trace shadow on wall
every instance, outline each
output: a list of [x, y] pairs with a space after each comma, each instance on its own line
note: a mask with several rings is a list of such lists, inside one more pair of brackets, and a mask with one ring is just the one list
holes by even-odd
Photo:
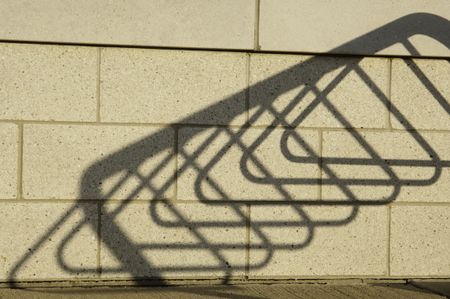
[[[57, 258], [62, 268], [69, 273], [91, 273], [133, 277], [137, 284], [146, 284], [145, 279], [155, 279], [164, 285], [164, 279], [175, 273], [200, 276], [212, 273], [226, 282], [234, 275], [248, 275], [249, 269], [262, 269], [270, 262], [275, 252], [285, 250], [301, 250], [310, 244], [320, 227], [343, 226], [355, 219], [361, 205], [385, 205], [395, 200], [404, 186], [429, 186], [437, 181], [444, 167], [450, 167], [450, 161], [443, 161], [428, 142], [390, 101], [384, 92], [359, 65], [362, 58], [343, 58], [332, 63], [324, 57], [313, 57], [233, 95], [223, 101], [187, 117], [178, 123], [200, 123], [211, 115], [226, 115], [228, 123], [246, 110], [223, 111], [223, 102], [234, 102], [252, 93], [258, 94], [259, 102], [251, 102], [247, 108], [253, 111], [247, 123], [243, 127], [193, 125], [188, 128], [175, 125], [163, 129], [100, 160], [84, 171], [80, 188], [80, 202], [97, 199], [101, 215], [100, 241], [112, 260], [116, 260], [115, 266], [90, 269], [72, 267], [64, 261], [64, 248], [82, 226], [88, 225], [97, 232], [99, 222], [89, 209], [84, 211], [85, 218], [60, 244]], [[356, 74], [366, 84], [379, 100], [404, 127], [417, 146], [430, 159], [385, 159], [332, 102], [328, 95], [351, 73]], [[450, 32], [450, 23], [446, 20], [430, 14], [411, 14], [355, 39], [333, 50], [343, 52], [348, 48], [364, 48], [367, 53], [374, 53], [400, 42], [414, 55], [419, 55], [407, 38], [417, 34], [427, 35], [450, 48], [450, 37], [442, 32]], [[365, 158], [355, 157], [324, 157], [308, 134], [308, 130], [297, 129], [319, 105], [323, 107], [346, 129], [347, 135], [363, 149]], [[165, 236], [156, 236], [153, 228], [144, 226], [139, 217], [132, 224], [156, 241], [148, 243], [133, 241], [116, 219], [143, 190], [151, 193], [152, 200], [149, 205], [138, 205], [141, 210], [146, 208], [147, 225], [178, 229], [186, 241], [172, 240]], [[175, 203], [168, 193], [182, 176], [189, 176], [192, 198], [204, 203], [204, 212], [198, 213], [189, 208], [189, 204]], [[14, 287], [17, 273], [32, 255], [76, 209], [82, 209], [89, 205], [76, 204], [46, 232], [34, 246], [14, 267], [9, 278]], [[227, 176], [227, 172], [212, 172], [222, 169], [228, 155], [239, 156], [238, 162], [227, 167], [237, 167], [244, 180], [265, 188], [263, 193], [252, 196], [245, 190], [241, 190], [242, 179]], [[264, 220], [250, 219], [250, 208], [285, 205], [295, 217], [285, 219], [283, 215], [275, 215]], [[442, 109], [450, 114], [449, 103], [411, 60], [408, 65], [411, 70], [434, 97]], [[343, 177], [335, 168], [344, 165], [354, 166], [356, 174], [363, 166], [376, 168], [385, 175], [378, 177]], [[330, 219], [316, 219], [308, 209], [312, 205], [319, 207], [345, 205], [348, 209], [345, 215], [329, 215]], [[260, 153], [267, 140], [275, 140], [278, 146], [267, 149], [274, 156], [279, 154], [298, 170], [288, 173], [269, 156], [262, 157]], [[303, 229], [302, 237], [287, 243], [273, 239], [266, 229]], [[333, 186], [343, 195], [339, 198], [323, 199], [310, 192], [311, 186]], [[416, 179], [405, 178], [397, 170], [402, 167], [414, 167], [431, 173], [428, 178]], [[299, 87], [299, 91], [281, 111], [273, 105], [276, 98]], [[257, 258], [248, 263], [231, 262], [235, 253], [248, 255], [249, 251], [257, 252]], [[270, 126], [250, 130], [250, 125], [269, 113], [273, 120]], [[234, 230], [252, 237], [252, 243], [242, 242], [232, 237], [220, 238]], [[136, 182], [122, 200], [109, 203], [129, 182]], [[208, 218], [208, 210], [225, 208], [226, 217]], [[178, 157], [177, 173], [167, 175], [167, 165]], [[331, 72], [337, 73], [323, 88], [318, 86], [318, 81]], [[159, 159], [157, 165], [143, 166], [151, 159]], [[368, 195], [367, 188], [375, 190]]]

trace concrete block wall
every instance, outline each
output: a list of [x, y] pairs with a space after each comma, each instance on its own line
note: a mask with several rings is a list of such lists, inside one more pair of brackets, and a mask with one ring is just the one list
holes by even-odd
[[[448, 39], [450, 12], [447, 0], [420, 0], [398, 1], [384, 0], [372, 1], [350, 0], [321, 1], [311, 0], [212, 0], [169, 1], [159, 0], [134, 0], [129, 3], [107, 0], [86, 1], [66, 0], [55, 1], [43, 0], [32, 2], [25, 0], [1, 0], [0, 5], [0, 40], [62, 43], [141, 46], [184, 48], [228, 49], [267, 51], [377, 55], [404, 55], [450, 57]], [[358, 42], [348, 44], [353, 38], [372, 33]]]
[[450, 278], [450, 80], [450, 62], [446, 59], [406, 58], [285, 54], [215, 51], [2, 43], [0, 47], [0, 228], [0, 281], [107, 279], [256, 279], [369, 277], [374, 278]]

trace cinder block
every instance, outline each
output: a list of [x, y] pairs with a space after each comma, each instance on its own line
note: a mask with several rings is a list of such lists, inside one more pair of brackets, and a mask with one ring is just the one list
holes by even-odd
[[178, 199], [197, 199], [202, 201], [217, 200], [231, 201], [312, 200], [318, 200], [319, 158], [319, 132], [312, 130], [287, 130], [268, 128], [202, 128], [185, 127], [179, 130], [178, 145]]
[[205, 1], [201, 0], [179, 1], [147, 0], [135, 0], [131, 3], [102, 0], [83, 2], [68, 0], [55, 1], [47, 0], [42, 0], [38, 3], [21, 0], [2, 0], [0, 4], [0, 9], [3, 13], [0, 28], [0, 39], [80, 43], [109, 44], [148, 46], [253, 49], [254, 45], [255, 1], [227, 1], [213, 0]]
[[450, 96], [450, 64], [448, 60], [421, 59], [406, 60], [400, 59], [394, 59], [392, 62], [392, 104], [401, 114], [400, 118], [395, 111], [391, 111], [391, 118], [393, 127], [402, 129], [406, 128], [444, 130], [450, 130], [450, 118], [449, 114]]
[[[250, 58], [250, 119], [253, 124], [258, 125], [281, 124], [287, 126], [327, 127], [381, 128], [386, 127], [388, 114], [387, 110], [381, 99], [386, 95], [388, 70], [388, 63], [387, 59], [367, 58], [360, 60], [356, 58], [348, 58], [316, 57], [297, 55], [263, 54], [253, 54]], [[366, 74], [371, 82], [365, 82], [361, 76], [354, 71], [357, 69]], [[329, 102], [329, 107], [324, 104], [325, 100]]]
[[38, 45], [25, 44], [0, 44], [0, 72], [2, 76], [0, 83], [0, 118], [7, 119], [85, 121], [96, 121], [96, 106], [98, 58], [98, 49], [89, 47]]
[[435, 202], [449, 202], [450, 196], [448, 185], [450, 178], [450, 134], [434, 132], [394, 132], [330, 131], [323, 133], [322, 192], [322, 198], [326, 200], [352, 200], [376, 202], [397, 201]]
[[87, 199], [125, 199], [129, 198], [140, 199], [166, 198], [174, 196], [174, 189], [175, 159], [173, 151], [174, 143], [174, 137], [172, 128], [120, 126], [78, 125], [25, 125], [24, 130], [23, 187], [23, 197], [33, 199], [39, 198], [68, 199], [82, 198]]
[[296, 205], [272, 206], [251, 206], [250, 264], [250, 277], [270, 276], [274, 277], [321, 276], [370, 275], [374, 276], [387, 274], [388, 218], [387, 207], [383, 206], [358, 207], [354, 206], [343, 207], [333, 206], [311, 206], [307, 207]]
[[422, 277], [429, 276], [444, 276], [448, 277], [450, 274], [450, 225], [450, 206], [421, 206], [393, 206], [391, 212], [391, 236], [390, 263], [391, 275], [396, 276], [418, 276]]
[[[408, 5], [397, 1], [383, 0], [376, 1], [338, 0], [332, 2], [309, 0], [285, 0], [281, 6], [278, 0], [260, 0], [259, 41], [262, 50], [275, 51], [293, 51], [317, 53], [363, 54], [443, 56], [447, 58], [450, 54], [449, 49], [445, 46], [448, 41], [448, 22], [450, 14], [446, 0], [435, 0], [431, 6], [428, 2], [421, 0], [414, 0], [408, 1]], [[413, 47], [409, 46], [406, 42], [410, 43]]]
[[35, 280], [66, 279], [80, 277], [95, 277], [97, 273], [97, 209], [96, 204], [48, 203], [41, 202], [33, 203], [2, 203], [0, 209], [0, 224], [2, 228], [0, 232], [0, 280]]
[[[101, 73], [101, 117], [103, 121], [122, 122], [161, 123], [232, 124], [242, 124], [245, 120], [245, 99], [246, 93], [241, 91], [247, 86], [246, 79], [246, 54], [221, 52], [132, 49], [108, 49], [102, 50]], [[209, 108], [206, 112], [201, 110]]]
[[0, 198], [9, 199], [16, 198], [17, 192], [17, 180], [18, 146], [18, 129], [17, 125], [13, 124], [5, 123], [0, 123], [0, 194]]
[[208, 277], [238, 276], [245, 274], [246, 260], [246, 234], [247, 212], [245, 206], [220, 205], [208, 205], [193, 203], [169, 205], [165, 203], [155, 201], [150, 204], [129, 204], [125, 206], [108, 204], [104, 206], [102, 214], [102, 244], [101, 255], [102, 277]]

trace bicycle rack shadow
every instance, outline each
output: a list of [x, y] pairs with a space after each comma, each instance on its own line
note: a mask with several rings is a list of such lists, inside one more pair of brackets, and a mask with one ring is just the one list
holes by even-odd
[[[213, 105], [181, 120], [176, 124], [161, 130], [98, 161], [84, 171], [80, 188], [79, 202], [97, 200], [101, 214], [103, 231], [99, 236], [101, 242], [121, 264], [115, 268], [102, 268], [101, 273], [126, 273], [136, 280], [137, 285], [148, 285], [148, 278], [164, 285], [167, 273], [217, 271], [224, 284], [235, 274], [265, 267], [271, 260], [275, 251], [284, 250], [300, 250], [309, 244], [318, 228], [328, 226], [344, 226], [356, 218], [360, 206], [388, 204], [397, 198], [403, 186], [424, 186], [433, 184], [438, 180], [444, 167], [450, 167], [450, 161], [442, 160], [433, 148], [358, 64], [364, 57], [341, 58], [334, 63], [324, 63], [324, 57], [318, 55], [228, 97], [219, 104]], [[328, 96], [350, 72], [356, 73], [405, 129], [430, 159], [426, 160], [398, 159], [385, 159], [334, 105]], [[366, 53], [375, 53], [397, 43], [404, 45], [413, 56], [420, 54], [407, 39], [413, 35], [422, 34], [435, 39], [450, 49], [450, 37], [442, 32], [450, 32], [450, 22], [438, 16], [419, 13], [403, 17], [355, 39], [331, 51], [343, 53], [350, 49], [359, 49]], [[163, 227], [189, 228], [189, 232], [197, 242], [188, 244], [166, 243], [138, 244], [131, 240], [115, 220], [117, 216], [143, 189], [151, 192], [153, 200], [148, 207], [151, 220], [156, 224]], [[323, 105], [365, 151], [370, 158], [322, 157], [304, 137], [300, 125], [319, 105]], [[169, 199], [165, 199], [165, 192], [189, 169], [196, 173], [193, 189], [198, 201], [210, 206], [227, 206], [234, 212], [236, 221], [192, 221]], [[260, 199], [254, 198], [237, 198], [233, 196], [211, 177], [211, 171], [232, 148], [239, 149], [241, 156], [238, 167], [245, 178], [250, 182], [271, 187], [277, 196]], [[77, 268], [67, 265], [63, 253], [66, 245], [81, 227], [87, 225], [97, 232], [98, 219], [87, 217], [93, 213], [82, 204], [74, 204], [33, 246], [12, 269], [9, 279], [11, 287], [16, 285], [16, 275], [32, 255], [76, 209], [84, 209], [85, 219], [68, 234], [59, 245], [57, 258], [61, 268], [70, 273], [99, 273], [99, 269]], [[279, 130], [284, 130], [279, 138], [280, 151], [288, 162], [312, 166], [325, 174], [325, 178], [274, 176], [257, 154], [260, 145]], [[253, 112], [248, 122], [242, 127], [194, 125], [192, 130], [184, 130], [181, 136], [179, 124], [196, 124], [209, 115], [224, 114], [228, 123], [235, 117], [247, 112], [237, 108], [230, 114], [222, 113], [223, 102], [232, 102], [247, 96], [249, 92], [263, 93], [265, 97], [249, 105]], [[182, 251], [183, 249], [206, 250], [217, 262], [212, 265], [168, 266], [155, 266], [143, 251], [166, 250]], [[218, 230], [241, 227], [249, 229], [259, 240], [258, 244], [220, 243], [209, 241], [202, 232], [205, 228]], [[248, 206], [270, 206], [287, 205], [298, 216], [298, 220], [274, 219], [267, 221], [249, 220]], [[347, 199], [297, 199], [289, 190], [290, 186], [318, 186], [336, 186]], [[375, 166], [380, 168], [388, 178], [351, 179], [340, 177], [333, 169], [333, 165]], [[297, 227], [306, 229], [307, 234], [304, 239], [286, 243], [276, 243], [263, 230], [269, 227]], [[348, 215], [337, 219], [314, 220], [307, 211], [307, 206], [348, 206]], [[257, 249], [264, 253], [263, 257], [253, 264], [229, 265], [225, 251], [235, 250], [245, 251]], [[411, 60], [410, 68], [446, 113], [450, 114], [449, 103]], [[396, 166], [432, 168], [434, 173], [425, 179], [403, 179], [395, 171]], [[270, 113], [274, 119], [270, 126], [260, 130], [260, 134], [250, 142], [242, 140], [252, 124], [265, 113]], [[106, 208], [107, 201], [130, 179], [139, 180], [139, 185], [113, 208]], [[355, 186], [383, 186], [390, 191], [375, 198], [362, 198], [351, 188]], [[158, 184], [154, 182], [166, 164], [178, 155], [181, 159], [175, 175]], [[138, 169], [143, 163], [170, 148], [177, 148], [176, 152], [165, 155], [160, 163], [144, 176]], [[281, 112], [273, 107], [274, 99], [300, 86], [304, 86]], [[286, 117], [305, 97], [307, 93], [312, 93], [315, 98], [291, 121]], [[318, 89], [317, 82], [326, 75], [336, 70], [340, 71], [324, 89]], [[212, 144], [219, 148], [206, 163], [199, 163], [198, 159]], [[207, 138], [190, 153], [186, 148], [190, 141], [203, 134]], [[107, 193], [102, 186], [103, 182], [117, 175], [121, 178]], [[292, 141], [305, 153], [301, 155], [293, 153], [288, 145]], [[275, 86], [280, 86], [275, 92], [267, 93], [268, 88]], [[167, 211], [173, 218], [162, 217], [161, 211]], [[174, 141], [169, 137], [174, 130], [177, 134]], [[307, 79], [292, 74], [308, 74]]]

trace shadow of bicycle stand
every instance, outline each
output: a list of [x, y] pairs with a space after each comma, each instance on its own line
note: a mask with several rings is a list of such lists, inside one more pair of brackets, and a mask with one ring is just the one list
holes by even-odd
[[[318, 56], [309, 59], [234, 94], [221, 102], [180, 120], [179, 124], [197, 124], [209, 116], [223, 113], [223, 103], [232, 102], [245, 97], [251, 92], [264, 93], [264, 97], [250, 104], [245, 110], [238, 108], [224, 116], [229, 124], [237, 116], [253, 108], [254, 112], [242, 127], [197, 125], [179, 135], [180, 127], [176, 124], [161, 130], [98, 161], [85, 170], [81, 180], [79, 201], [98, 200], [103, 230], [99, 235], [100, 241], [121, 264], [116, 268], [101, 268], [101, 273], [126, 273], [135, 279], [137, 284], [144, 284], [143, 279], [156, 279], [163, 285], [167, 273], [202, 273], [206, 271], [218, 271], [225, 284], [236, 272], [241, 273], [253, 269], [264, 268], [272, 258], [275, 251], [301, 249], [311, 242], [317, 229], [326, 226], [343, 226], [354, 220], [361, 205], [385, 205], [395, 200], [404, 186], [426, 186], [435, 183], [440, 177], [443, 167], [450, 167], [449, 161], [443, 161], [435, 151], [381, 89], [358, 64], [364, 57], [352, 57], [337, 60], [333, 63], [324, 63], [324, 57]], [[403, 126], [405, 130], [429, 158], [428, 160], [401, 159], [385, 159], [333, 104], [328, 96], [349, 73], [357, 74], [378, 99]], [[376, 53], [396, 43], [402, 44], [413, 56], [419, 54], [407, 38], [420, 33], [434, 39], [450, 49], [450, 37], [445, 32], [450, 32], [450, 23], [445, 19], [429, 14], [410, 14], [355, 39], [331, 51], [338, 53], [348, 53], [351, 48], [366, 53]], [[325, 107], [367, 154], [367, 158], [325, 157], [302, 135], [302, 129], [297, 129], [319, 104]], [[116, 221], [117, 216], [144, 188], [153, 195], [149, 205], [149, 214], [152, 222], [162, 227], [189, 228], [188, 232], [197, 241], [184, 243], [156, 242], [148, 244], [139, 244], [131, 240]], [[193, 220], [174, 204], [171, 199], [165, 199], [166, 192], [186, 170], [194, 171], [195, 175], [193, 188], [196, 198], [207, 206], [227, 206], [233, 211], [235, 220], [230, 221], [214, 220]], [[264, 198], [237, 197], [220, 185], [220, 179], [212, 179], [211, 172], [232, 148], [238, 148], [241, 153], [239, 165], [235, 165], [247, 181], [260, 185], [270, 186], [275, 191]], [[274, 175], [258, 155], [258, 150], [267, 138], [277, 138], [282, 156], [291, 163], [316, 167], [325, 175], [321, 178], [308, 177], [308, 173], [300, 173], [301, 177], [283, 176]], [[151, 262], [151, 251], [178, 251], [181, 256], [187, 250], [206, 250], [217, 261], [213, 264], [157, 266]], [[220, 231], [236, 227], [246, 228], [259, 242], [249, 244], [212, 242], [204, 234], [205, 229]], [[250, 220], [249, 208], [262, 205], [273, 206], [287, 204], [297, 216], [297, 220], [275, 219], [268, 221]], [[336, 186], [346, 198], [327, 199], [305, 198], [299, 199], [289, 190], [291, 186]], [[57, 258], [61, 267], [69, 273], [90, 272], [99, 274], [99, 269], [76, 268], [68, 265], [64, 260], [64, 247], [82, 226], [89, 225], [97, 232], [99, 219], [87, 217], [61, 241]], [[383, 171], [385, 178], [341, 178], [333, 169], [333, 165], [348, 165], [377, 167]], [[16, 274], [31, 256], [76, 209], [87, 209], [86, 205], [76, 204], [35, 243], [32, 249], [15, 266], [10, 275], [11, 286], [15, 284]], [[296, 227], [306, 229], [307, 237], [287, 243], [273, 241], [263, 230], [269, 227]], [[350, 208], [345, 216], [334, 219], [315, 220], [304, 208], [311, 205], [320, 206], [346, 206]], [[450, 114], [449, 104], [420, 69], [411, 61], [408, 66], [446, 112]], [[250, 265], [245, 263], [229, 265], [225, 252], [255, 249], [263, 253], [259, 259]], [[404, 179], [395, 171], [398, 166], [432, 169], [432, 174], [424, 179]], [[106, 208], [106, 203], [120, 189], [131, 180], [139, 180], [135, 188], [113, 207]], [[267, 113], [272, 115], [274, 121], [251, 138], [245, 137], [251, 125]], [[273, 104], [276, 98], [298, 87], [302, 87], [282, 111], [276, 110]], [[162, 182], [155, 183], [169, 161], [176, 159], [177, 155], [181, 158], [177, 171]], [[353, 190], [354, 186], [368, 188], [383, 185], [385, 191], [374, 198], [367, 198]], [[159, 164], [144, 175], [137, 169], [146, 161], [158, 155], [162, 155]], [[287, 118], [298, 104], [305, 100], [306, 94], [314, 94], [314, 99], [291, 120]], [[338, 70], [337, 74], [324, 89], [316, 85], [325, 75]], [[121, 178], [106, 192], [101, 184], [116, 175]], [[198, 158], [210, 150], [213, 143], [215, 152], [200, 164]], [[291, 152], [290, 142], [303, 149], [301, 154]], [[192, 148], [191, 141], [201, 135], [204, 140]], [[280, 87], [270, 94], [264, 91], [275, 85]], [[174, 139], [176, 151], [168, 153], [163, 151], [174, 148]], [[85, 210], [84, 215], [90, 215], [93, 211]], [[168, 138], [176, 131], [175, 138]]]

